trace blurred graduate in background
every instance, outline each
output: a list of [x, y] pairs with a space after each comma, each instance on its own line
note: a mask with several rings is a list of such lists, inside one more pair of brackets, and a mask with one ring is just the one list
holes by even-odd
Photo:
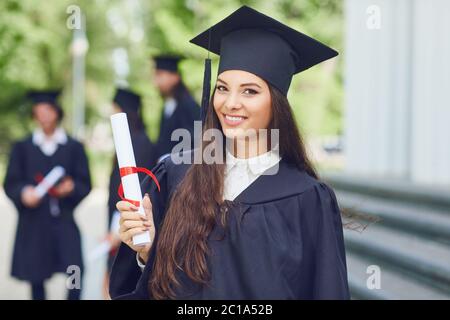
[[[135, 154], [136, 166], [151, 169], [156, 160], [157, 154], [154, 146], [147, 135], [145, 130], [145, 126], [141, 114], [142, 110], [141, 97], [130, 90], [118, 88], [113, 99], [113, 107], [115, 112], [123, 112], [127, 115], [132, 142]], [[116, 204], [120, 199], [118, 193], [118, 188], [121, 181], [117, 159], [116, 155], [114, 155], [113, 164], [113, 168], [110, 176], [109, 187], [108, 207], [109, 219], [109, 232], [107, 237], [111, 244], [112, 248], [108, 256], [107, 271], [105, 279], [105, 296], [108, 297], [107, 289], [109, 285], [109, 274], [120, 240], [118, 236], [118, 219], [120, 218], [116, 209]]]
[[[158, 158], [168, 153], [171, 153], [173, 147], [179, 143], [178, 141], [171, 141], [172, 132], [176, 129], [183, 128], [189, 130], [193, 141], [194, 120], [200, 120], [200, 110], [199, 106], [194, 99], [183, 82], [178, 67], [181, 57], [172, 55], [159, 55], [154, 58], [155, 65], [154, 82], [164, 100], [164, 108], [161, 115], [160, 126], [160, 132], [157, 144], [157, 150]], [[193, 142], [190, 147], [193, 148]]]
[[[12, 276], [18, 279], [28, 281], [31, 285], [33, 299], [46, 299], [44, 281], [57, 272], [68, 272], [68, 266], [77, 266], [82, 276], [83, 266], [80, 234], [74, 219], [73, 213], [78, 204], [87, 196], [91, 189], [91, 183], [87, 157], [82, 144], [69, 136], [61, 126], [63, 111], [56, 100], [60, 91], [33, 91], [28, 93], [28, 97], [32, 102], [32, 115], [37, 127], [29, 136], [13, 145], [4, 183], [4, 188], [7, 195], [13, 202], [19, 214], [12, 264]], [[65, 174], [43, 197], [39, 197], [36, 187], [41, 180], [57, 165], [64, 169]], [[68, 291], [68, 299], [80, 299], [80, 286]]]

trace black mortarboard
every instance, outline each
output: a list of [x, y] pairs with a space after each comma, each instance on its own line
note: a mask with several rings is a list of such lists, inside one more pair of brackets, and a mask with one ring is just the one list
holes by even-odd
[[154, 58], [155, 64], [155, 68], [158, 70], [164, 70], [174, 72], [178, 72], [178, 65], [179, 61], [183, 59], [183, 57], [176, 55], [160, 55], [155, 57]]
[[60, 120], [63, 118], [63, 111], [57, 100], [61, 92], [60, 90], [31, 90], [27, 92], [27, 97], [32, 103], [34, 105], [41, 103], [47, 103], [53, 107], [55, 108], [58, 113], [58, 116]]
[[[230, 15], [194, 38], [190, 42], [219, 55], [220, 59], [218, 73], [228, 70], [241, 70], [253, 73], [265, 80], [285, 95], [287, 94], [293, 75], [309, 68], [323, 61], [338, 55], [338, 52], [314, 39], [283, 24], [278, 21], [247, 6], [243, 6]], [[204, 86], [204, 94], [208, 89], [209, 85]], [[205, 77], [208, 83], [208, 76], [205, 71]], [[209, 100], [209, 91], [207, 96], [205, 100]], [[209, 69], [208, 63], [204, 66]]]
[[119, 88], [116, 91], [113, 101], [119, 106], [122, 110], [127, 111], [139, 112], [141, 105], [141, 97], [130, 90]]

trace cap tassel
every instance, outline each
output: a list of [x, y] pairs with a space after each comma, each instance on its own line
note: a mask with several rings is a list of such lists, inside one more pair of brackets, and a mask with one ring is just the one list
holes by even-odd
[[206, 117], [207, 111], [207, 109], [209, 105], [210, 96], [211, 84], [211, 61], [210, 57], [205, 59], [204, 72], [203, 87], [201, 105], [201, 118], [202, 122], [204, 122]]

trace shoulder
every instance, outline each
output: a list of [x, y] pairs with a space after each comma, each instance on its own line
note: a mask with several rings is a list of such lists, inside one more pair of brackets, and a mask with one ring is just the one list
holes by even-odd
[[178, 103], [182, 104], [184, 108], [187, 108], [192, 111], [196, 111], [199, 110], [199, 105], [189, 92], [187, 92], [181, 96], [178, 101]]
[[84, 145], [83, 143], [76, 139], [68, 135], [67, 136], [67, 141], [66, 145], [73, 150], [74, 150], [77, 152], [85, 152]]
[[32, 135], [29, 135], [21, 139], [16, 141], [11, 145], [11, 149], [12, 151], [16, 150], [20, 150], [26, 146], [32, 144]]
[[336, 197], [333, 188], [324, 181], [318, 178], [312, 176], [305, 171], [294, 167], [290, 167], [283, 171], [282, 174], [281, 179], [285, 180], [290, 189], [293, 196], [298, 196], [300, 199], [303, 205], [310, 206], [334, 206], [334, 203], [337, 203]]
[[187, 150], [189, 151], [184, 151], [180, 153], [174, 153], [163, 156], [159, 162], [160, 165], [163, 166], [167, 173], [169, 178], [176, 181], [180, 182], [193, 162], [193, 156], [194, 152], [191, 150]]
[[131, 136], [133, 143], [134, 146], [135, 144], [140, 146], [140, 148], [148, 148], [153, 146], [153, 144], [145, 131], [146, 130], [140, 130], [138, 131], [133, 133]]
[[[192, 161], [182, 161], [183, 159], [187, 159], [187, 157], [193, 157], [190, 150], [181, 154], [167, 154], [161, 157], [158, 162], [155, 166], [151, 171], [156, 177], [159, 183], [162, 184], [162, 188], [167, 191], [171, 194], [175, 190], [176, 186], [180, 183], [186, 174], [187, 170], [190, 168]], [[143, 187], [146, 188], [148, 183], [152, 183], [148, 176], [143, 180]]]
[[285, 184], [289, 186], [289, 188], [294, 195], [302, 195], [308, 197], [313, 197], [316, 195], [322, 195], [329, 194], [334, 196], [334, 192], [332, 188], [325, 182], [319, 178], [314, 177], [309, 174], [304, 170], [301, 170], [294, 166], [289, 164], [285, 164], [281, 163], [280, 167], [278, 180], [285, 181]]
[[320, 189], [323, 183], [303, 170], [301, 170], [295, 166], [288, 163], [282, 159], [277, 165], [272, 167], [260, 176], [248, 190], [239, 197], [237, 199], [249, 204], [254, 203], [254, 204], [282, 200], [293, 197], [302, 197], [314, 194], [314, 190]]

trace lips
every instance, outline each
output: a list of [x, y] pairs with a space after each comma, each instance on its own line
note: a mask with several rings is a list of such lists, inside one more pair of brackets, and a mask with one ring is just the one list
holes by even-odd
[[223, 114], [224, 121], [227, 125], [231, 126], [235, 126], [239, 125], [244, 122], [247, 118], [247, 117], [239, 115], [233, 115]]

